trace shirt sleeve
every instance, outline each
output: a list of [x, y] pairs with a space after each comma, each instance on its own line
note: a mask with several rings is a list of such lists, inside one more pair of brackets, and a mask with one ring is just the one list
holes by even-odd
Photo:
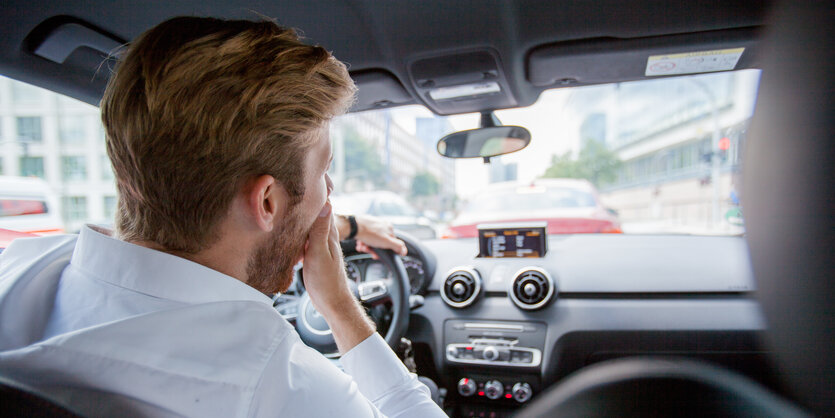
[[431, 398], [429, 389], [417, 379], [416, 375], [408, 371], [402, 362], [378, 333], [373, 334], [343, 355], [340, 360], [346, 372], [350, 375], [359, 387], [359, 391], [387, 416], [394, 417], [446, 417], [444, 413]]
[[376, 333], [359, 344], [342, 357], [345, 373], [319, 353], [303, 343], [295, 332], [291, 332], [278, 346], [267, 363], [260, 380], [255, 388], [248, 415], [262, 417], [279, 416], [330, 417], [447, 417], [430, 397], [428, 388], [417, 380], [416, 376], [408, 372], [394, 353]]

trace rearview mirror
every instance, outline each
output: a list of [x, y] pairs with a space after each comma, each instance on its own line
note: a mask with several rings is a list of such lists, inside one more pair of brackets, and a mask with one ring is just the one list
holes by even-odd
[[440, 154], [449, 158], [488, 158], [518, 151], [524, 148], [530, 143], [531, 137], [530, 133], [527, 129], [517, 126], [496, 126], [456, 132], [446, 136], [438, 142], [437, 149]]

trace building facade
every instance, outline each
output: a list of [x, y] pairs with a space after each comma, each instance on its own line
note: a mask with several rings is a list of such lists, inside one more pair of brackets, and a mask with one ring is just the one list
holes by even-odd
[[[627, 232], [659, 231], [705, 233], [742, 233], [742, 227], [725, 215], [739, 205], [738, 189], [745, 138], [755, 99], [758, 74], [750, 72], [730, 72], [710, 75], [709, 78], [682, 78], [657, 80], [654, 86], [641, 85], [642, 92], [628, 92], [628, 82], [616, 88], [606, 105], [618, 107], [616, 128], [605, 133], [606, 147], [618, 154], [621, 164], [616, 181], [601, 188], [601, 196], [605, 204], [617, 210]], [[605, 125], [593, 112], [584, 127]], [[628, 97], [633, 103], [624, 103], [619, 97]], [[664, 111], [645, 111], [653, 106]]]
[[0, 77], [0, 174], [8, 176], [39, 177], [45, 179], [58, 197], [59, 210], [63, 218], [65, 231], [77, 231], [86, 221], [111, 225], [116, 205], [116, 191], [112, 169], [105, 151], [105, 140], [98, 108], [61, 95], [4, 77]]
[[412, 134], [398, 124], [389, 111], [383, 111], [369, 111], [341, 116], [331, 123], [330, 134], [334, 142], [334, 164], [330, 172], [337, 189], [345, 193], [368, 191], [378, 188], [371, 180], [358, 178], [350, 173], [351, 169], [346, 162], [346, 147], [347, 137], [351, 135], [356, 136], [369, 145], [383, 166], [383, 181], [378, 183], [379, 187], [409, 197], [413, 180], [419, 173], [428, 173], [438, 181], [439, 190], [437, 195], [412, 201], [419, 209], [444, 210], [451, 205], [455, 194], [455, 169], [454, 160], [444, 158], [435, 151], [435, 145], [438, 139], [453, 129], [443, 118], [419, 118], [415, 120], [417, 134]]

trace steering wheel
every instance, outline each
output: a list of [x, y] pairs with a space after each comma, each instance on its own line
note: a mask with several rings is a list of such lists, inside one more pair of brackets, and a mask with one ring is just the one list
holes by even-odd
[[[408, 275], [401, 259], [390, 250], [372, 248], [374, 252], [382, 263], [392, 272], [392, 278], [357, 284], [350, 280], [348, 282], [354, 295], [364, 307], [371, 308], [387, 302], [391, 302], [393, 315], [390, 325], [384, 337], [385, 341], [393, 348], [405, 334], [408, 327], [410, 308], [409, 303], [410, 285]], [[309, 294], [305, 292], [300, 298], [298, 304], [298, 316], [296, 322], [296, 328], [302, 340], [308, 345], [324, 354], [334, 354], [338, 351], [330, 328], [321, 315], [316, 310], [310, 300]]]

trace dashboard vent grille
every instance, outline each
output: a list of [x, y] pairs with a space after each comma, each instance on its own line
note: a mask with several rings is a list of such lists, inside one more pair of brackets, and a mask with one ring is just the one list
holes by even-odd
[[468, 267], [460, 267], [454, 269], [449, 272], [441, 290], [441, 296], [448, 305], [457, 308], [462, 308], [471, 305], [477, 298], [481, 289], [481, 278], [477, 271]]
[[530, 310], [538, 309], [546, 305], [550, 300], [555, 292], [555, 285], [549, 274], [542, 269], [534, 267], [529, 267], [521, 270], [516, 274], [509, 291], [510, 298], [519, 308]]

